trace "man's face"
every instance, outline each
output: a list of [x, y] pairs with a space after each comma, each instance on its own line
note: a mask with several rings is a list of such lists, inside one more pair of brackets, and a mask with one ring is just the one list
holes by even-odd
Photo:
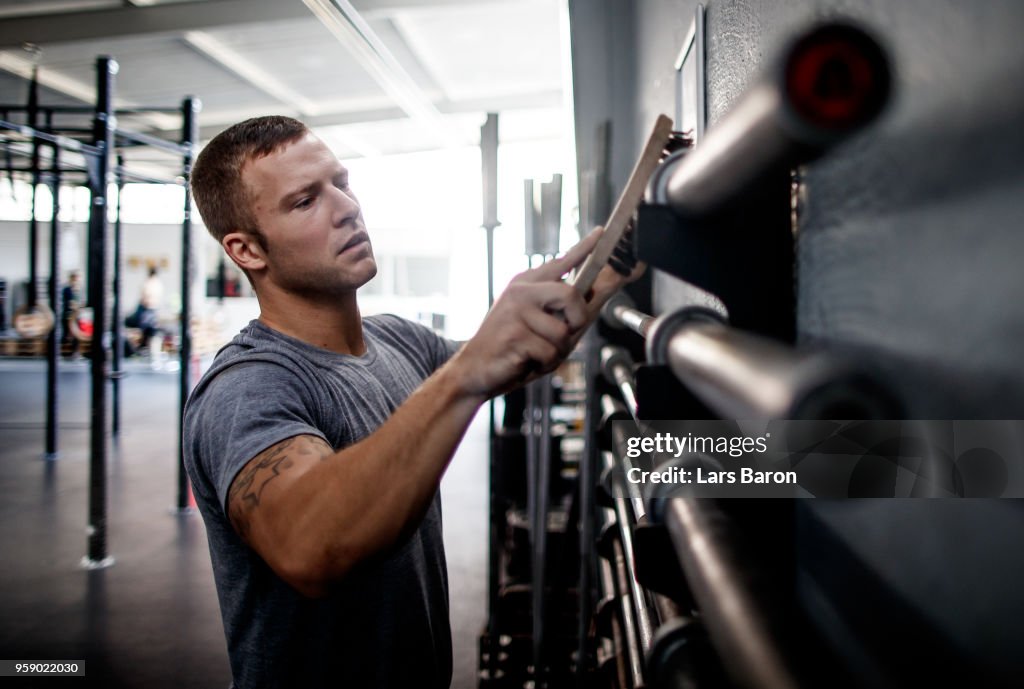
[[377, 268], [358, 202], [348, 185], [348, 171], [322, 142], [310, 133], [270, 155], [247, 162], [242, 171], [242, 179], [252, 199], [254, 215], [265, 241], [266, 255], [266, 278], [286, 291], [309, 296], [333, 296], [352, 291], [366, 283], [376, 274]]

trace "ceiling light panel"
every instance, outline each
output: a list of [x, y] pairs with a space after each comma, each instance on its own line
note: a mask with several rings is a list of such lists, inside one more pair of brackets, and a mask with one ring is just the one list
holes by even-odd
[[431, 100], [437, 101], [446, 97], [419, 57], [410, 47], [390, 17], [380, 17], [375, 19], [367, 18], [367, 22], [376, 34], [388, 49], [401, 67], [417, 85]]
[[97, 9], [103, 9], [121, 6], [120, 0], [3, 0], [0, 4], [0, 19], [47, 14]]
[[327, 99], [335, 100], [350, 97], [364, 103], [376, 97], [376, 108], [390, 103], [381, 87], [353, 60], [349, 51], [314, 17], [306, 19], [276, 22], [272, 25], [247, 25], [207, 32], [213, 37], [261, 70], [314, 102]]
[[440, 146], [456, 145], [457, 139], [449, 129], [434, 102], [404, 68], [371, 26], [347, 0], [302, 0], [329, 31], [351, 52], [352, 56], [378, 83], [387, 94], [416, 124], [424, 136], [433, 138], [435, 143]]
[[[205, 108], [212, 108], [267, 103], [267, 96], [190, 48], [175, 36], [161, 35], [137, 38], [67, 43], [43, 46], [41, 69], [63, 74], [87, 86], [89, 94], [94, 94], [96, 56], [106, 54], [113, 56], [121, 66], [116, 81], [116, 93], [120, 98], [144, 105], [163, 106], [179, 104], [186, 95], [194, 95], [202, 100]], [[95, 95], [90, 95], [88, 102], [94, 101]]]
[[561, 90], [561, 58], [558, 5], [552, 0], [519, 2], [448, 5], [398, 11], [393, 15], [396, 26], [450, 99], [454, 101], [556, 90]]
[[305, 116], [314, 116], [320, 114], [319, 106], [289, 85], [278, 79], [246, 57], [209, 34], [201, 31], [192, 31], [184, 33], [183, 40], [188, 44], [231, 72], [281, 103], [295, 109], [298, 114]]

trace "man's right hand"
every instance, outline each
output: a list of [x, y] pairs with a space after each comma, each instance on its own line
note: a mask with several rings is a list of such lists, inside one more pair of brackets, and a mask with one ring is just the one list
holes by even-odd
[[590, 322], [585, 296], [561, 279], [565, 274], [582, 263], [600, 238], [601, 232], [599, 227], [570, 249], [562, 256], [516, 276], [495, 302], [475, 336], [463, 345], [450, 364], [458, 369], [465, 393], [487, 397], [503, 393], [554, 369], [569, 355], [576, 340], [575, 335]]

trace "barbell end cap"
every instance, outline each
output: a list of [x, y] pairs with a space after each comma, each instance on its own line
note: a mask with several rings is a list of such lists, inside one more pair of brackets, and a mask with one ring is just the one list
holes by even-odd
[[636, 308], [633, 301], [624, 291], [619, 291], [612, 295], [601, 309], [600, 315], [605, 324], [614, 329], [619, 330], [625, 329], [625, 325], [615, 316], [614, 312], [617, 307]]
[[700, 306], [687, 306], [680, 309], [658, 317], [651, 325], [647, 333], [645, 352], [647, 362], [653, 365], [666, 365], [668, 361], [668, 349], [670, 341], [680, 328], [692, 323], [703, 323], [726, 324], [725, 320], [721, 314], [711, 309]]
[[614, 374], [614, 368], [618, 363], [632, 370], [634, 363], [628, 351], [622, 347], [616, 346], [603, 346], [600, 352], [600, 365], [601, 371], [605, 379], [613, 386], [618, 384]]

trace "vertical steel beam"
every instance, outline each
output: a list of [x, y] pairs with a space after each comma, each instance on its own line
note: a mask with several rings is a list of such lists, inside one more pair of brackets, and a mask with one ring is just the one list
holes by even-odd
[[41, 183], [39, 149], [40, 145], [37, 139], [33, 139], [32, 166], [31, 213], [29, 220], [28, 235], [29, 252], [28, 263], [28, 284], [26, 292], [26, 305], [30, 311], [35, 307], [37, 300], [37, 286], [38, 276], [37, 259], [38, 225], [36, 217], [37, 213], [37, 204], [38, 188]]
[[547, 375], [533, 383], [537, 388], [534, 399], [536, 406], [535, 417], [530, 420], [536, 421], [536, 456], [534, 520], [535, 530], [532, 558], [533, 620], [535, 687], [542, 688], [548, 686], [551, 660], [548, 650], [548, 563], [550, 558], [548, 551], [548, 519], [551, 501], [551, 480], [552, 467], [550, 409], [553, 403], [553, 394], [551, 376]]
[[226, 265], [226, 261], [222, 253], [218, 262], [217, 269], [216, 284], [218, 305], [223, 306], [226, 290], [227, 270]]
[[124, 335], [122, 325], [122, 228], [121, 212], [122, 208], [122, 196], [125, 182], [124, 177], [124, 156], [117, 154], [117, 169], [115, 173], [116, 187], [116, 199], [113, 240], [113, 300], [111, 321], [112, 357], [111, 385], [112, 400], [111, 405], [112, 423], [111, 430], [114, 435], [119, 435], [121, 424], [121, 394], [120, 381], [123, 375], [122, 362]]
[[597, 436], [597, 420], [600, 416], [596, 374], [599, 369], [597, 353], [599, 345], [595, 328], [591, 328], [584, 336], [580, 345], [584, 355], [585, 397], [584, 433], [585, 445], [580, 459], [579, 476], [577, 483], [579, 510], [578, 544], [579, 560], [578, 587], [579, 612], [577, 620], [577, 653], [575, 685], [578, 689], [588, 686], [591, 654], [590, 628], [593, 611], [594, 552], [595, 530], [594, 525], [597, 449], [595, 440]]
[[50, 277], [48, 285], [48, 300], [54, 315], [54, 325], [48, 337], [46, 419], [45, 459], [52, 460], [57, 459], [58, 447], [57, 431], [58, 427], [58, 368], [63, 338], [64, 323], [62, 318], [64, 306], [61, 300], [60, 276], [61, 274], [59, 212], [60, 170], [60, 148], [54, 144], [51, 164], [52, 168], [49, 183], [52, 199], [52, 212], [50, 236], [50, 259], [49, 263]]
[[[37, 198], [38, 188], [41, 183], [40, 160], [40, 140], [33, 136], [32, 145], [31, 163], [32, 171], [31, 211], [29, 222], [29, 260], [27, 299], [26, 303], [29, 312], [35, 307], [37, 300], [37, 250], [38, 226], [36, 217], [37, 213]], [[34, 130], [38, 130], [38, 92], [37, 67], [34, 67], [30, 88], [27, 110], [28, 126]]]
[[189, 149], [182, 160], [184, 181], [184, 210], [182, 226], [181, 285], [181, 299], [179, 393], [179, 421], [178, 484], [177, 507], [178, 511], [189, 511], [189, 485], [184, 463], [183, 426], [185, 405], [191, 389], [190, 366], [192, 355], [191, 309], [191, 290], [194, 271], [194, 253], [192, 239], [191, 207], [192, 203], [190, 180], [194, 158], [194, 146], [198, 138], [198, 114], [201, 108], [200, 100], [188, 96], [182, 103], [183, 126], [181, 143]]
[[[499, 638], [501, 627], [499, 619], [499, 599], [501, 554], [504, 526], [504, 518], [495, 482], [498, 446], [495, 404], [493, 399], [488, 402], [489, 426], [489, 539], [487, 639], [489, 643], [487, 677], [493, 681], [497, 673], [499, 657]], [[488, 113], [486, 121], [481, 127], [481, 144], [483, 212], [483, 225], [486, 235], [487, 284], [488, 308], [494, 304], [494, 231], [500, 224], [497, 218], [497, 156], [499, 140], [498, 135], [498, 114]]]
[[88, 288], [89, 302], [93, 311], [93, 331], [90, 350], [91, 388], [90, 445], [90, 473], [88, 551], [83, 564], [88, 568], [106, 567], [114, 562], [107, 552], [106, 513], [107, 415], [106, 382], [107, 280], [107, 189], [116, 123], [113, 112], [113, 95], [118, 65], [110, 56], [102, 56], [97, 59], [97, 97], [93, 126], [93, 145], [100, 150], [90, 165], [90, 183], [92, 199], [89, 222], [88, 256], [89, 274]]
[[488, 113], [485, 123], [481, 128], [482, 183], [484, 216], [482, 225], [486, 231], [487, 243], [488, 291], [488, 306], [493, 305], [494, 299], [493, 272], [493, 237], [494, 231], [500, 224], [497, 218], [497, 157], [499, 140], [498, 135], [498, 115], [494, 113]]

